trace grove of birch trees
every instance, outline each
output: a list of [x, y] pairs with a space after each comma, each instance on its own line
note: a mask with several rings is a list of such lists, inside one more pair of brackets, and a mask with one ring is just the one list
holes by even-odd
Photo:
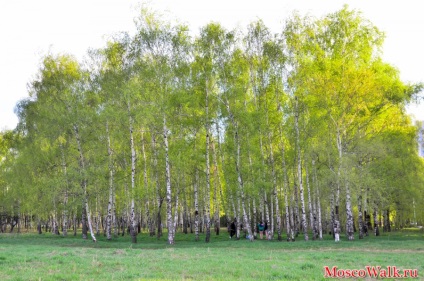
[[195, 33], [183, 25], [172, 23], [144, 8], [136, 20], [135, 34], [122, 33], [111, 37], [104, 48], [90, 50], [82, 63], [69, 54], [49, 54], [44, 57], [37, 74], [28, 86], [30, 97], [18, 103], [16, 107], [19, 123], [15, 130], [0, 133], [0, 201], [1, 231], [20, 231], [31, 228], [60, 235], [82, 235], [95, 241], [100, 234], [112, 240], [121, 235], [130, 235], [134, 244], [140, 235], [167, 236], [168, 244], [175, 244], [175, 232], [194, 233], [193, 239], [208, 242], [234, 221], [237, 227], [237, 238], [254, 238], [259, 221], [266, 222], [274, 239], [292, 241], [301, 233], [304, 240], [322, 239], [323, 235], [341, 233], [349, 240], [423, 222], [424, 218], [424, 161], [417, 155], [416, 130], [404, 108], [421, 90], [421, 85], [401, 81], [398, 69], [382, 60], [383, 33], [357, 11], [344, 8], [319, 19], [295, 14], [285, 22], [279, 33], [272, 33], [260, 19], [241, 30], [228, 30], [218, 23], [210, 23]]

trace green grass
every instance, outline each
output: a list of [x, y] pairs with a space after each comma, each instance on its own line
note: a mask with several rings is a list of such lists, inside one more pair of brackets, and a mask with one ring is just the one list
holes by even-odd
[[108, 242], [102, 235], [97, 243], [71, 236], [66, 238], [49, 234], [0, 234], [0, 280], [216, 280], [329, 280], [324, 277], [324, 266], [337, 267], [343, 269], [362, 269], [366, 266], [395, 266], [402, 269], [417, 269], [419, 276], [416, 280], [424, 280], [424, 232], [409, 230], [401, 232], [394, 232], [377, 237], [370, 236], [363, 240], [347, 241], [342, 235], [340, 243], [335, 243], [328, 235], [324, 241], [303, 241], [301, 236], [296, 242], [284, 242], [259, 240], [252, 243], [245, 239], [237, 241], [229, 239], [226, 232], [222, 231], [220, 236], [212, 235], [211, 243], [194, 242], [194, 235], [177, 234], [175, 246], [166, 245], [166, 235], [160, 241], [145, 234], [138, 235], [138, 244], [130, 244], [130, 236], [120, 237]]

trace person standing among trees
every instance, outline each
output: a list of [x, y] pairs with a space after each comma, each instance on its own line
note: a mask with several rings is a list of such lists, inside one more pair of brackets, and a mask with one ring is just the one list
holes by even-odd
[[235, 221], [233, 220], [230, 225], [229, 230], [230, 235], [230, 239], [233, 239], [231, 238], [235, 235], [236, 231], [236, 228]]
[[264, 229], [265, 231], [265, 226], [263, 222], [261, 221], [258, 225], [258, 230], [260, 234], [260, 238], [261, 240], [263, 239]]

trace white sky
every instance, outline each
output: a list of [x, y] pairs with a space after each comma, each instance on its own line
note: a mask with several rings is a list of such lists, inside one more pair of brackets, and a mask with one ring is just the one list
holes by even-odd
[[[28, 96], [27, 85], [34, 77], [40, 64], [41, 57], [50, 51], [54, 53], [71, 53], [81, 60], [89, 48], [97, 48], [103, 46], [108, 35], [121, 31], [133, 32], [134, 28], [133, 20], [137, 13], [136, 9], [141, 1], [128, 0], [0, 0], [0, 130], [14, 128], [18, 120], [13, 111], [17, 102]], [[419, 0], [387, 1], [353, 0], [338, 1], [334, 0], [246, 0], [242, 1], [228, 0], [203, 1], [199, 0], [151, 0], [150, 5], [153, 9], [164, 13], [189, 24], [190, 28], [195, 32], [210, 21], [219, 22], [228, 28], [239, 26], [245, 28], [248, 23], [260, 18], [275, 32], [280, 31], [284, 21], [295, 9], [303, 15], [308, 14], [319, 17], [327, 13], [341, 9], [345, 2], [350, 7], [362, 11], [364, 16], [386, 33], [384, 49], [384, 60], [399, 68], [403, 81], [416, 82], [424, 81], [424, 2]], [[419, 107], [415, 106], [410, 109], [417, 119], [424, 120], [424, 102]]]

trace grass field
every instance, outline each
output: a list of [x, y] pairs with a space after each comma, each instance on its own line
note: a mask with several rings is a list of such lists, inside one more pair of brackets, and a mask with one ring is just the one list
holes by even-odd
[[[0, 280], [216, 280], [328, 280], [332, 278], [324, 278], [324, 266], [332, 267], [336, 266], [340, 269], [363, 269], [367, 266], [395, 266], [399, 269], [417, 269], [418, 277], [412, 280], [424, 280], [424, 232], [416, 230], [410, 230], [399, 232], [385, 233], [379, 237], [370, 236], [363, 240], [347, 241], [342, 235], [341, 242], [335, 243], [329, 235], [322, 241], [303, 241], [301, 236], [296, 242], [258, 240], [252, 243], [247, 240], [230, 240], [225, 230], [218, 236], [212, 235], [211, 243], [195, 242], [194, 235], [177, 234], [175, 246], [167, 246], [166, 235], [160, 241], [145, 234], [138, 235], [138, 244], [130, 244], [130, 236], [120, 237], [108, 242], [102, 235], [97, 243], [71, 236], [65, 238], [48, 233], [44, 234], [0, 234]], [[368, 276], [360, 280], [374, 280]], [[395, 277], [387, 280], [397, 280]]]

